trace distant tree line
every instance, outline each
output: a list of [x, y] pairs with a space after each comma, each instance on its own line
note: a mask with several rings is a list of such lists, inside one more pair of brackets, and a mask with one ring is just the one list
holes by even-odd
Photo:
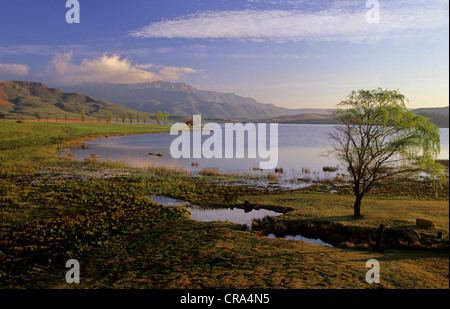
[[[115, 120], [117, 124], [120, 118], [122, 123], [129, 122], [131, 125], [135, 120], [138, 124], [142, 122], [145, 124], [151, 120], [151, 115], [147, 113], [134, 113], [136, 112], [122, 110], [122, 111], [115, 115]], [[98, 122], [105, 121], [108, 123], [111, 123], [114, 114], [110, 111], [104, 110], [105, 111], [99, 110], [95, 116]], [[169, 113], [167, 112], [158, 111], [155, 115], [155, 121], [159, 124], [163, 123], [166, 124], [169, 118]], [[57, 123], [59, 119], [59, 114], [45, 114], [44, 116], [42, 112], [36, 112], [35, 115], [36, 119], [40, 122], [44, 117], [48, 123], [50, 118], [54, 118]], [[80, 114], [80, 118], [83, 123], [87, 120], [87, 115], [85, 110], [81, 110]], [[66, 123], [69, 118], [69, 114], [64, 114], [63, 118]]]

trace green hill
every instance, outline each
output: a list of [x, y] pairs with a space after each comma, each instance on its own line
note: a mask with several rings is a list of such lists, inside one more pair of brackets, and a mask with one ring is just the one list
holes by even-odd
[[138, 111], [115, 104], [88, 96], [77, 93], [63, 93], [60, 89], [48, 87], [42, 83], [26, 81], [0, 81], [0, 118], [5, 119], [36, 119], [36, 113], [40, 113], [42, 118], [54, 118], [63, 119], [64, 117], [73, 118], [80, 118], [81, 111], [84, 110], [88, 118], [94, 117], [100, 112], [110, 111], [114, 117], [118, 116], [122, 110], [135, 113]]
[[421, 108], [413, 110], [414, 113], [425, 117], [430, 118], [430, 122], [431, 122], [442, 128], [448, 128], [449, 126], [449, 107], [447, 106], [448, 107], [432, 108]]

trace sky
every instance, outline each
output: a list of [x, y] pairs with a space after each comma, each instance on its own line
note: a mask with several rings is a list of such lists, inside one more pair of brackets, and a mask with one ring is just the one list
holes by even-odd
[[0, 80], [32, 80], [63, 89], [71, 85], [96, 82], [135, 83], [158, 80], [187, 83], [199, 89], [233, 93], [282, 107], [295, 108], [333, 108], [354, 90], [384, 88], [398, 90], [408, 98], [410, 108], [449, 106], [449, 0], [324, 0], [320, 1], [300, 0], [93, 0], [70, 0], [79, 4], [79, 23], [67, 23], [66, 15], [72, 16], [74, 6], [64, 0], [0, 0]]

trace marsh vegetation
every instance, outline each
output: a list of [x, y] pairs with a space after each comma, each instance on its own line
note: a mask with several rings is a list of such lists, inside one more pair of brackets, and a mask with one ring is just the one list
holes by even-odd
[[[236, 183], [236, 177], [208, 170], [203, 173], [193, 174], [179, 168], [157, 167], [131, 167], [124, 163], [95, 159], [98, 153], [89, 148], [89, 138], [128, 134], [167, 132], [168, 127], [164, 126], [79, 123], [20, 123], [1, 121], [0, 129], [0, 287], [29, 288], [72, 288], [65, 283], [65, 260], [76, 258], [83, 266], [80, 288], [370, 288], [364, 280], [366, 259], [376, 258], [383, 264], [383, 281], [378, 287], [391, 288], [448, 288], [448, 247], [449, 239], [448, 212], [448, 178], [438, 186], [430, 179], [398, 179], [375, 188], [367, 194], [364, 215], [358, 219], [352, 217], [352, 193], [350, 185], [332, 186], [318, 182], [298, 189], [271, 188], [244, 182]], [[230, 208], [271, 210], [283, 215], [254, 220], [250, 231], [245, 225], [228, 221], [205, 222], [192, 219], [192, 213], [185, 204], [167, 208], [151, 196], [164, 196], [185, 201], [203, 208], [216, 209]], [[319, 236], [333, 244], [334, 248], [281, 238], [266, 238], [270, 233], [285, 235]], [[373, 234], [381, 221], [387, 225], [385, 249], [383, 253], [373, 250]], [[82, 140], [87, 143], [86, 156], [94, 159], [77, 161], [70, 159], [71, 147], [82, 147]], [[415, 218], [433, 220], [435, 228], [416, 227]], [[409, 229], [416, 231], [408, 236]]]

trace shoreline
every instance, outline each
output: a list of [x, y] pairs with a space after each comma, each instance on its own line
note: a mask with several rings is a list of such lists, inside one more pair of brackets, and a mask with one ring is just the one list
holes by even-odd
[[[448, 212], [448, 192], [440, 200], [428, 195], [422, 200], [414, 199], [417, 191], [427, 192], [431, 187], [416, 188], [412, 182], [390, 184], [395, 186], [366, 199], [362, 207], [363, 218], [355, 220], [347, 207], [353, 201], [346, 187], [339, 188], [337, 193], [331, 193], [321, 184], [305, 189], [274, 191], [230, 184], [215, 175], [192, 176], [180, 171], [172, 171], [165, 168], [132, 168], [120, 163], [60, 161], [52, 158], [57, 145], [53, 140], [60, 132], [45, 131], [47, 143], [31, 140], [32, 146], [0, 151], [0, 157], [10, 161], [2, 161], [0, 172], [2, 219], [0, 226], [0, 238], [9, 240], [0, 244], [0, 273], [2, 277], [2, 287], [45, 288], [70, 287], [61, 283], [61, 267], [68, 258], [76, 258], [91, 265], [83, 270], [82, 288], [128, 287], [161, 288], [314, 288], [363, 288], [366, 284], [358, 279], [365, 268], [354, 263], [355, 258], [361, 259], [378, 258], [383, 261], [383, 282], [381, 287], [391, 289], [412, 286], [426, 288], [448, 288], [448, 278], [442, 277], [442, 272], [448, 271], [448, 251], [438, 249], [448, 243], [448, 225], [442, 217]], [[193, 204], [214, 209], [226, 207], [283, 210], [283, 215], [270, 220], [255, 223], [261, 230], [245, 231], [240, 225], [224, 222], [202, 222], [191, 220], [183, 207], [166, 208], [145, 197], [152, 194], [185, 200]], [[418, 215], [436, 221], [437, 230], [416, 229], [424, 240], [431, 241], [413, 249], [413, 243], [406, 242], [406, 249], [386, 247], [384, 253], [373, 250], [368, 238], [382, 219], [392, 229], [398, 231], [396, 240], [408, 228], [415, 228], [409, 217]], [[313, 231], [335, 235], [333, 241], [338, 247], [325, 249], [321, 246], [285, 239], [268, 239], [265, 234], [271, 230], [279, 235], [298, 231], [308, 227]], [[407, 277], [398, 277], [396, 273], [400, 265], [406, 266]], [[348, 229], [359, 234], [358, 240], [347, 237]], [[443, 231], [443, 239], [435, 243], [437, 231]], [[325, 230], [321, 227], [324, 222], [335, 222]], [[341, 276], [352, 279], [349, 281], [334, 280]], [[109, 275], [101, 277], [97, 274], [107, 270]], [[28, 131], [18, 131], [26, 137]], [[291, 282], [285, 278], [299, 278]], [[18, 123], [16, 129], [25, 129]], [[71, 142], [85, 138], [73, 138]], [[264, 271], [270, 270], [270, 278]], [[310, 273], [307, 278], [301, 273]], [[261, 269], [254, 272], [248, 269]]]

